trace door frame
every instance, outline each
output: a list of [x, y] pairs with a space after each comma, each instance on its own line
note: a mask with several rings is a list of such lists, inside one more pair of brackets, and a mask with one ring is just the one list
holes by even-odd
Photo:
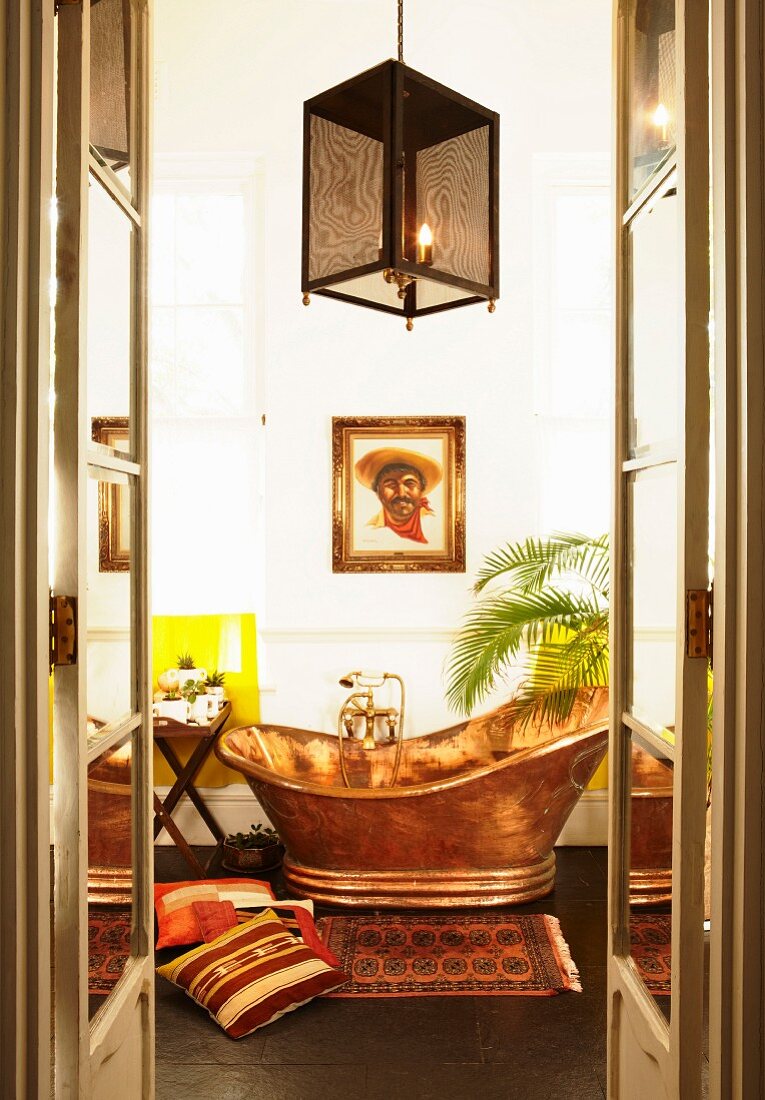
[[[709, 289], [707, 9], [691, 0], [675, 0], [675, 46], [677, 62], [677, 143], [674, 157], [632, 196], [630, 138], [632, 117], [630, 55], [636, 0], [616, 0], [614, 9], [615, 109], [614, 148], [617, 317], [612, 541], [610, 811], [608, 970], [608, 1096], [640, 1096], [644, 1090], [662, 1088], [666, 1097], [701, 1095], [703, 1004], [703, 883], [706, 789], [706, 738], [695, 735], [706, 729], [707, 661], [686, 653], [685, 620], [686, 591], [708, 587], [709, 413]], [[658, 449], [655, 457], [631, 458], [628, 444], [630, 335], [630, 231], [677, 173], [680, 370], [677, 403], [677, 561], [674, 778], [672, 856], [672, 1010], [667, 1023], [639, 975], [630, 953], [628, 880], [630, 839], [631, 746], [629, 704], [629, 516], [627, 482], [632, 471], [654, 467], [664, 459]], [[622, 1067], [630, 1080], [619, 1079]]]
[[764, 0], [711, 0], [711, 96], [716, 408], [716, 466], [714, 477], [716, 502], [712, 842], [712, 933], [710, 959], [710, 1097], [760, 1098], [765, 1092], [765, 1065], [763, 1003], [765, 995], [765, 809], [765, 699], [762, 692], [765, 681], [765, 556], [762, 531], [765, 502], [765, 273], [763, 259], [765, 252], [765, 152], [763, 148], [765, 65], [763, 60], [765, 16]]
[[2, 212], [0, 259], [2, 266], [0, 393], [0, 601], [0, 845], [0, 1093], [4, 1097], [47, 1095], [50, 1076], [50, 931], [48, 681], [48, 456], [50, 202], [53, 191], [53, 4], [48, 0], [0, 0], [0, 43], [7, 65], [0, 89], [0, 200]]
[[[55, 1049], [57, 1097], [154, 1096], [154, 1023], [152, 818], [152, 737], [148, 568], [148, 428], [147, 249], [149, 158], [149, 0], [123, 0], [122, 11], [131, 18], [129, 92], [130, 193], [90, 146], [91, 0], [59, 0], [57, 19], [57, 120], [56, 191], [57, 197], [55, 347], [56, 358], [53, 471], [56, 497], [67, 504], [54, 510], [52, 533], [55, 537], [51, 582], [54, 595], [75, 595], [80, 633], [77, 664], [54, 668], [53, 747], [54, 762], [53, 815], [55, 842]], [[91, 746], [87, 733], [88, 538], [93, 536], [86, 519], [88, 477], [106, 478], [115, 472], [132, 487], [130, 546], [131, 631], [130, 715], [104, 730]], [[102, 188], [130, 229], [130, 394], [131, 454], [103, 456], [89, 444], [88, 403], [88, 188]], [[88, 1009], [88, 827], [88, 766], [110, 750], [131, 742], [132, 912], [131, 953], [117, 985], [91, 1021]]]

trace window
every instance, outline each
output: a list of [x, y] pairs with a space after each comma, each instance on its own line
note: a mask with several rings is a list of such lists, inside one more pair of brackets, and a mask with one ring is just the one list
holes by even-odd
[[608, 529], [610, 500], [609, 431], [612, 390], [612, 284], [612, 213], [608, 155], [593, 155], [589, 157], [537, 156], [534, 160], [534, 268], [533, 291], [534, 333], [534, 408], [537, 416], [540, 478], [539, 531], [578, 530], [596, 534]]
[[186, 164], [174, 158], [160, 162], [152, 208], [151, 327], [153, 600], [155, 614], [196, 614], [254, 610], [257, 478], [260, 421], [257, 372], [259, 321], [255, 304], [260, 242], [256, 231], [259, 188], [259, 168], [248, 157], [239, 165], [196, 156]]

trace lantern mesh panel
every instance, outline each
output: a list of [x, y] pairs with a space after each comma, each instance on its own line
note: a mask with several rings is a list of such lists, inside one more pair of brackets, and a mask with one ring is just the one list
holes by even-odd
[[458, 302], [473, 297], [471, 292], [449, 286], [445, 284], [429, 280], [425, 277], [418, 277], [416, 287], [416, 306], [418, 310], [426, 309]]
[[90, 143], [97, 148], [106, 161], [116, 168], [129, 163], [129, 135], [130, 9], [129, 0], [101, 0], [91, 8], [90, 109]]
[[333, 284], [331, 290], [357, 298], [363, 301], [376, 303], [395, 310], [403, 310], [405, 302], [397, 297], [398, 286], [386, 282], [380, 270], [364, 276]]
[[381, 243], [383, 198], [383, 143], [312, 114], [310, 129], [310, 207], [309, 280], [319, 279], [378, 261]]
[[421, 150], [417, 152], [416, 181], [417, 226], [425, 222], [432, 228], [434, 240], [433, 268], [479, 284], [489, 284], [491, 276], [489, 246], [489, 126], [484, 126]]

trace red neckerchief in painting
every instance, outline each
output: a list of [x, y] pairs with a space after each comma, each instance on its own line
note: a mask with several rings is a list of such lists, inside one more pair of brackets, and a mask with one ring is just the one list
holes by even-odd
[[385, 525], [401, 537], [421, 543], [428, 543], [422, 531], [421, 520], [421, 509], [428, 514], [433, 514], [426, 497], [422, 497], [418, 506], [407, 520], [400, 524], [393, 522], [387, 511], [383, 510]]

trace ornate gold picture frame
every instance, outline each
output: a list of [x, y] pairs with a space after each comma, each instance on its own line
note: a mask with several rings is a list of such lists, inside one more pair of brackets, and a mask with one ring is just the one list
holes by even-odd
[[333, 417], [333, 572], [465, 572], [465, 421], [464, 417], [423, 416], [419, 417]]
[[[99, 572], [127, 572], [130, 568], [130, 515], [129, 492], [126, 485], [102, 481], [98, 481], [98, 492]], [[93, 417], [91, 434], [93, 441], [119, 451], [129, 451], [129, 422], [127, 417]]]

